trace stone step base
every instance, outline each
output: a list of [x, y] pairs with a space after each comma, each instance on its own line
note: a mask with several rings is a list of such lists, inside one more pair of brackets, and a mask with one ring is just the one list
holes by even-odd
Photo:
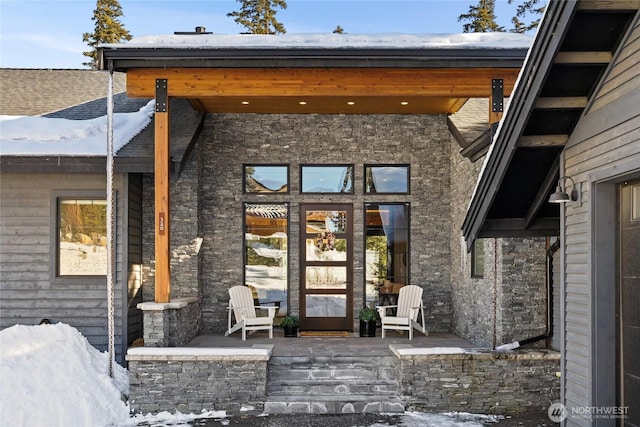
[[360, 395], [341, 396], [331, 395], [318, 395], [316, 396], [268, 396], [264, 404], [264, 413], [269, 414], [339, 414], [362, 413], [403, 413], [405, 409], [403, 404], [397, 396], [382, 396]]
[[309, 380], [305, 381], [291, 381], [283, 380], [277, 381], [269, 380], [267, 388], [267, 394], [271, 396], [281, 395], [290, 396], [341, 395], [392, 395], [397, 393], [399, 388], [397, 380], [371, 380], [353, 379], [351, 380], [327, 380], [313, 381]]

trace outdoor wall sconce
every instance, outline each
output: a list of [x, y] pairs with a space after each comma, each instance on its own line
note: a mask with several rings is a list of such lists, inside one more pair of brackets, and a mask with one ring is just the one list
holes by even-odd
[[[559, 179], [555, 192], [550, 196], [548, 202], [551, 203], [566, 203], [570, 201], [579, 201], [579, 193], [574, 180], [568, 176], [564, 176]], [[562, 184], [567, 179], [571, 181], [572, 189], [570, 195], [565, 191], [563, 191]]]

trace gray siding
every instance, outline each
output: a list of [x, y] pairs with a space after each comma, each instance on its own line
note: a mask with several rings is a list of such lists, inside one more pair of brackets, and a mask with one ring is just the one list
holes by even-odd
[[[16, 324], [35, 325], [43, 318], [48, 318], [55, 322], [63, 322], [76, 328], [98, 349], [104, 351], [108, 349], [107, 318], [106, 280], [62, 281], [53, 277], [54, 266], [52, 251], [52, 231], [55, 227], [55, 209], [52, 205], [55, 195], [81, 191], [105, 193], [106, 183], [105, 175], [98, 174], [2, 174], [0, 181], [0, 192], [2, 199], [0, 207], [0, 328], [4, 329]], [[123, 293], [116, 290], [116, 328], [117, 360], [123, 361], [122, 332], [123, 328], [122, 315]], [[123, 268], [122, 258], [124, 239], [117, 239], [117, 289], [122, 288]], [[116, 198], [118, 202], [117, 215], [121, 219], [125, 202], [122, 196], [125, 183], [121, 177], [117, 177], [115, 185], [118, 190]], [[117, 221], [117, 232], [120, 237], [126, 226], [123, 221]]]
[[[602, 352], [607, 343], [603, 341], [607, 335], [614, 335], [612, 320], [601, 317], [601, 307], [615, 300], [615, 271], [605, 277], [609, 270], [615, 270], [615, 261], [608, 266], [601, 264], [601, 259], [612, 256], [600, 253], [604, 247], [615, 253], [615, 234], [602, 236], [604, 223], [615, 223], [615, 196], [602, 202], [600, 196], [611, 194], [607, 188], [624, 179], [640, 174], [640, 43], [640, 26], [636, 20], [635, 28], [609, 71], [601, 88], [594, 97], [595, 101], [577, 126], [564, 152], [564, 173], [582, 185], [582, 204], [571, 203], [566, 206], [563, 230], [564, 283], [563, 292], [565, 315], [564, 329], [565, 402], [568, 407], [588, 407], [612, 402], [603, 394], [603, 387], [597, 384], [601, 376], [614, 375], [615, 357], [608, 358]], [[569, 423], [588, 425], [586, 420], [573, 419]], [[613, 213], [606, 219], [599, 213], [603, 210], [609, 210]]]

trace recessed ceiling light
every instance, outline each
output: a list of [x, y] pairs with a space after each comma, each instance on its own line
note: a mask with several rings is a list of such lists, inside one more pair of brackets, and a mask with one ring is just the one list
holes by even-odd
[[300, 100], [299, 105], [305, 105], [308, 103], [305, 101], [301, 101]]
[[242, 101], [242, 103], [241, 101], [242, 105], [249, 105], [249, 101]]
[[353, 101], [348, 101], [347, 104], [350, 105], [355, 105], [355, 102]]
[[410, 103], [406, 101], [402, 101], [401, 104], [401, 105], [405, 106], [403, 105], [407, 105]]

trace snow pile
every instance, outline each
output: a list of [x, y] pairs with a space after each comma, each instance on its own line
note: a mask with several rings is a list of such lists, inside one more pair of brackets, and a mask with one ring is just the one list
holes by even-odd
[[0, 398], [1, 403], [0, 426], [92, 426], [116, 424], [129, 419], [129, 407], [120, 399], [123, 394], [128, 394], [128, 371], [114, 362], [114, 378], [109, 378], [108, 365], [108, 354], [97, 351], [79, 331], [68, 325], [60, 323], [34, 326], [16, 325], [0, 331]]
[[[74, 120], [55, 118], [23, 116], [24, 117], [8, 116], [0, 116], [0, 155], [98, 155], [105, 156], [107, 152], [107, 115], [88, 120]], [[154, 111], [155, 101], [151, 101], [137, 112], [131, 113], [114, 113], [113, 119], [114, 153], [119, 150], [138, 134], [150, 123]]]

